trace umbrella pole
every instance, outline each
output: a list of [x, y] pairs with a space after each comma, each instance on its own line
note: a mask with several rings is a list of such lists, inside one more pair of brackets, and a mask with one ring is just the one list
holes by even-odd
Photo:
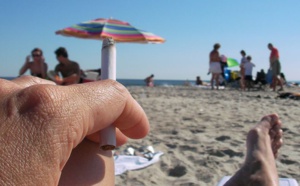
[[[111, 79], [116, 80], [116, 52], [115, 41], [111, 38], [105, 38], [103, 41], [102, 45], [101, 72], [101, 80], [107, 79]], [[106, 128], [100, 131], [100, 148], [103, 150], [113, 150], [116, 146], [116, 130], [114, 126], [111, 125]]]

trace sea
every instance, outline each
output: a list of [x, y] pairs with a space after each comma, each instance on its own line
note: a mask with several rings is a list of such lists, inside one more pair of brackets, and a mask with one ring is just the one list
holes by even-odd
[[[163, 86], [165, 87], [174, 86], [193, 85], [195, 85], [195, 81], [187, 80], [166, 80], [154, 79], [154, 85], [157, 86]], [[143, 79], [117, 79], [117, 81], [127, 87], [128, 86], [144, 86], [146, 85]], [[0, 77], [0, 78], [4, 79], [11, 80], [17, 77]]]
[[[167, 87], [178, 86], [191, 85], [195, 85], [195, 80], [166, 80], [154, 79], [154, 85], [157, 86]], [[117, 81], [127, 87], [130, 86], [144, 86], [146, 85], [143, 79], [117, 79]], [[296, 84], [300, 85], [300, 81], [288, 81], [288, 84], [293, 84], [298, 83]], [[11, 80], [17, 77], [0, 77], [0, 78], [4, 79]], [[202, 80], [205, 82], [209, 83], [209, 81], [207, 80]]]

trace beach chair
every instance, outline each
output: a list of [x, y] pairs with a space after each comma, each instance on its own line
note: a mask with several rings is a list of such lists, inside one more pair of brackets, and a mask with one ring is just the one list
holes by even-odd
[[[292, 178], [279, 178], [279, 186], [299, 186], [296, 180]], [[217, 185], [218, 186], [222, 186], [232, 177], [230, 176], [224, 176]]]
[[256, 77], [256, 79], [254, 81], [254, 86], [259, 90], [265, 90], [266, 87], [268, 83], [267, 82], [266, 75], [262, 70], [261, 72], [257, 72]]
[[90, 71], [84, 71], [84, 76], [80, 77], [82, 78], [82, 82], [84, 83], [91, 82], [99, 80], [100, 77], [98, 72]]

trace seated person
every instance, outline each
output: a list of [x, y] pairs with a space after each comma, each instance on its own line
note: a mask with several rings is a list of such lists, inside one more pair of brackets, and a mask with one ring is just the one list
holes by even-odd
[[266, 78], [266, 74], [262, 68], [260, 72], [257, 72], [256, 78], [254, 82], [256, 84], [260, 83], [264, 85], [267, 84]]
[[[197, 75], [195, 84], [198, 85], [210, 86], [210, 84], [202, 81], [200, 76], [198, 76]], [[220, 82], [221, 82], [221, 81], [220, 80]]]
[[283, 85], [286, 85], [287, 83], [284, 73], [280, 73], [280, 78], [282, 82]]
[[[66, 49], [62, 47], [59, 47], [55, 52], [57, 59], [59, 62], [60, 63], [56, 65], [55, 70], [55, 75], [56, 73], [55, 80], [54, 80], [57, 84], [62, 85], [67, 85], [76, 84], [80, 82], [80, 67], [78, 63], [70, 60], [68, 58], [68, 54]], [[63, 77], [64, 78], [61, 78], [59, 77], [59, 73], [61, 73]]]
[[31, 53], [31, 55], [33, 59], [33, 61], [30, 61], [30, 56], [27, 56], [24, 64], [21, 68], [19, 72], [20, 77], [22, 75], [29, 69], [32, 76], [40, 77], [41, 78], [46, 79], [47, 75], [46, 77], [48, 67], [43, 56], [43, 54], [42, 50], [38, 48], [34, 48]]
[[201, 80], [200, 76], [197, 76], [196, 79], [196, 85], [203, 85], [203, 81]]

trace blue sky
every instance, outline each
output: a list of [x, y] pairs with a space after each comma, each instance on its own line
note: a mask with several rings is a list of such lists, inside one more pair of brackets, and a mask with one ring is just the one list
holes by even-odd
[[198, 74], [205, 80], [211, 78], [207, 75], [208, 67], [208, 55], [212, 48], [213, 44], [217, 42], [221, 44], [220, 54], [240, 60], [240, 50], [244, 50], [252, 56], [252, 60], [256, 65], [253, 75], [262, 68], [267, 70], [269, 65], [268, 59], [270, 52], [266, 46], [270, 42], [279, 49], [282, 69], [288, 80], [300, 80], [300, 60], [298, 59], [300, 46], [300, 15], [299, 10], [300, 0], [253, 0], [249, 1], [237, 0], [188, 0], [184, 1], [174, 0], [93, 0], [84, 1], [62, 0], [41, 1], [37, 0], [0, 0], [0, 18], [1, 24], [0, 35], [1, 39], [0, 50], [0, 76], [17, 76], [20, 68], [23, 64], [27, 55], [36, 47], [41, 47], [50, 70], [58, 63], [54, 54], [54, 50], [61, 46], [66, 47], [69, 53], [69, 58], [79, 63], [82, 69], [99, 68], [101, 63], [101, 41], [80, 39], [55, 35], [55, 31], [83, 21], [99, 18], [112, 18], [125, 21], [136, 27], [153, 33], [166, 39], [165, 44], [143, 44], [117, 43], [117, 78], [136, 79], [141, 79], [153, 73], [156, 79], [169, 79], [194, 80]]

